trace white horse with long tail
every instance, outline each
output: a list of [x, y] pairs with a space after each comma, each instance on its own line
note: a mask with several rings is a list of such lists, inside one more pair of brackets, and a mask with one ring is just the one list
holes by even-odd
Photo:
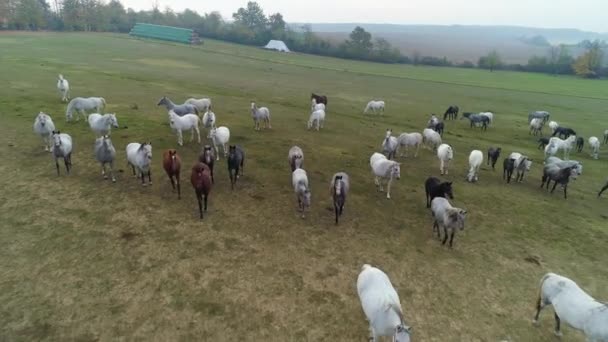
[[169, 110], [168, 115], [171, 128], [176, 131], [178, 143], [181, 146], [183, 146], [183, 131], [191, 130], [191, 137], [190, 142], [194, 141], [194, 133], [196, 132], [199, 145], [201, 143], [199, 125], [199, 116], [195, 114], [186, 114], [182, 116], [177, 115], [173, 110]]
[[400, 180], [400, 166], [401, 164], [395, 161], [388, 160], [383, 154], [379, 153], [373, 153], [370, 159], [370, 165], [373, 173], [375, 177], [375, 183], [377, 187], [378, 191], [384, 191], [382, 184], [382, 179], [388, 179], [387, 186], [387, 199], [391, 199], [390, 194], [391, 184], [394, 179]]
[[385, 107], [385, 102], [383, 101], [379, 101], [371, 100], [373, 101], [369, 101], [365, 108], [363, 113], [366, 114], [371, 110], [374, 114], [380, 113], [384, 113]]
[[[105, 108], [106, 102], [104, 98], [100, 97], [90, 97], [88, 98], [76, 97], [69, 102], [66, 111], [66, 120], [70, 122], [73, 117], [73, 112], [75, 111], [81, 114], [86, 120], [86, 112], [94, 110], [99, 113]], [[77, 121], [79, 118], [77, 115]]]
[[479, 150], [474, 150], [470, 153], [469, 160], [469, 171], [467, 177], [468, 182], [474, 182], [478, 181], [479, 170], [483, 161], [483, 153]]
[[576, 142], [576, 136], [571, 134], [567, 139], [563, 140], [557, 137], [551, 137], [548, 143], [545, 148], [545, 160], [549, 156], [553, 156], [559, 152], [559, 150], [564, 150], [564, 160], [568, 160], [570, 152], [574, 147]]
[[451, 146], [447, 144], [441, 144], [437, 149], [437, 156], [440, 161], [440, 169], [441, 175], [447, 175], [450, 161], [453, 159], [453, 150]]
[[365, 263], [357, 279], [357, 290], [361, 305], [369, 324], [370, 336], [369, 341], [376, 342], [377, 338], [383, 336], [391, 336], [393, 342], [410, 342], [410, 337], [411, 329], [405, 322], [402, 308], [399, 297], [389, 278], [382, 270]]
[[152, 185], [151, 178], [151, 170], [152, 150], [152, 146], [149, 142], [147, 143], [131, 143], [126, 146], [126, 152], [128, 164], [132, 168], [133, 176], [137, 177], [140, 176], [141, 180], [142, 186], [146, 186], [145, 179], [145, 175], [148, 174], [148, 185]]
[[404, 149], [406, 153], [400, 153], [400, 157], [407, 157], [407, 152], [410, 147], [415, 147], [416, 151], [414, 157], [417, 157], [420, 145], [422, 144], [423, 138], [420, 133], [415, 132], [413, 133], [403, 133], [397, 138], [398, 142], [398, 150]]
[[211, 108], [211, 104], [212, 106], [211, 100], [208, 98], [204, 98], [198, 99], [194, 98], [190, 98], [185, 101], [185, 104], [189, 104], [195, 106], [200, 114], [209, 111]]
[[394, 158], [396, 154], [397, 150], [399, 146], [398, 140], [396, 137], [392, 136], [392, 131], [391, 129], [387, 129], [386, 133], [385, 138], [382, 143], [382, 152], [387, 154], [387, 158], [390, 160]]
[[52, 152], [52, 134], [55, 129], [55, 126], [53, 122], [51, 117], [47, 114], [40, 111], [36, 118], [33, 126], [34, 132], [42, 138], [44, 145], [45, 151]]
[[102, 115], [97, 113], [93, 113], [88, 116], [88, 122], [90, 127], [95, 134], [99, 136], [109, 135], [112, 127], [117, 128], [119, 127], [117, 119], [115, 113], [107, 113]]
[[57, 87], [58, 91], [61, 93], [62, 98], [62, 102], [65, 102], [69, 101], [69, 89], [70, 91], [69, 82], [63, 77], [62, 73], [58, 75]]
[[219, 154], [218, 145], [222, 147], [223, 153], [227, 159], [228, 153], [228, 145], [230, 137], [230, 131], [226, 126], [221, 126], [216, 128], [211, 129], [210, 133], [210, 137], [212, 141], [216, 153], [216, 160], [219, 160]]
[[536, 305], [536, 313], [533, 322], [535, 325], [539, 325], [538, 321], [541, 310], [548, 305], [552, 305], [554, 310], [554, 316], [556, 324], [555, 333], [557, 336], [561, 336], [561, 322], [562, 320], [572, 327], [583, 332], [587, 340], [595, 342], [608, 341], [608, 304], [600, 302], [592, 297], [583, 290], [572, 280], [563, 276], [552, 273], [548, 273], [541, 279], [539, 292]]

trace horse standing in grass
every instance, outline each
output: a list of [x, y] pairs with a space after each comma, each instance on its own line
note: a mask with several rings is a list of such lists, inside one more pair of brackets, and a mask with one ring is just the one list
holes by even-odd
[[[200, 219], [203, 219], [203, 208], [205, 212], [207, 209], [208, 197], [212, 187], [212, 184], [209, 167], [202, 163], [198, 162], [191, 168], [191, 183], [195, 191], [195, 193], [198, 203]], [[203, 199], [204, 201], [204, 208], [203, 205]]]
[[[403, 133], [397, 138], [398, 142], [398, 150], [402, 153], [400, 153], [399, 157], [407, 157], [408, 147], [415, 147], [416, 151], [414, 157], [417, 157], [420, 145], [422, 144], [423, 139], [420, 133], [414, 132], [416, 133]], [[401, 152], [402, 147], [405, 151], [405, 153]]]
[[389, 160], [394, 159], [395, 155], [396, 155], [397, 149], [399, 146], [398, 141], [396, 137], [392, 136], [392, 131], [391, 129], [387, 129], [385, 137], [382, 144], [382, 149], [383, 153], [387, 154], [387, 156]]
[[96, 139], [95, 144], [94, 152], [97, 160], [101, 165], [102, 171], [102, 175], [104, 179], [108, 179], [105, 169], [106, 164], [109, 164], [112, 182], [116, 182], [113, 165], [116, 155], [116, 151], [109, 136], [105, 135], [101, 137]]
[[457, 119], [459, 111], [459, 107], [457, 106], [452, 105], [450, 106], [449, 106], [444, 114], [444, 121], [446, 120]]
[[299, 209], [301, 213], [301, 217], [304, 218], [306, 209], [310, 207], [311, 203], [311, 192], [309, 187], [309, 183], [306, 171], [302, 169], [297, 169], [292, 172], [292, 183], [298, 202]]
[[52, 135], [55, 128], [53, 121], [50, 116], [40, 111], [35, 120], [33, 128], [36, 134], [40, 136], [44, 144], [45, 151], [52, 152]]
[[200, 162], [208, 166], [210, 170], [210, 174], [212, 182], [213, 184], [214, 182], [214, 166], [215, 156], [213, 148], [209, 145], [205, 145], [199, 155], [199, 162]]
[[192, 105], [196, 107], [199, 113], [204, 113], [210, 110], [211, 108], [211, 100], [208, 98], [194, 99], [196, 98], [190, 98], [185, 101], [185, 105], [186, 104]]
[[101, 115], [102, 114], [94, 113], [88, 116], [88, 122], [91, 129], [97, 136], [109, 135], [112, 127], [117, 128], [119, 127], [117, 119], [115, 113], [109, 113]]
[[484, 115], [477, 114], [471, 113], [463, 113], [463, 115], [461, 119], [469, 119], [470, 123], [470, 128], [474, 128], [472, 127], [475, 126], [481, 127], [482, 132], [483, 131], [487, 131], [487, 127], [490, 123], [490, 119], [488, 116]]
[[209, 110], [204, 113], [202, 120], [202, 126], [208, 129], [209, 131], [207, 137], [208, 138], [210, 138], [211, 130], [211, 129], [216, 128], [216, 117], [215, 113], [210, 110]]
[[211, 129], [210, 134], [211, 139], [215, 150], [216, 160], [219, 160], [219, 152], [218, 145], [222, 147], [222, 150], [225, 157], [229, 156], [228, 155], [228, 145], [230, 137], [230, 130], [224, 126], [219, 126], [221, 127]]
[[426, 203], [426, 207], [430, 208], [431, 203], [434, 198], [439, 197], [454, 199], [453, 193], [452, 182], [441, 182], [438, 178], [434, 177], [429, 177], [425, 182]]
[[254, 130], [260, 130], [261, 128], [260, 122], [264, 122], [264, 128], [268, 128], [271, 129], [270, 116], [270, 110], [266, 107], [257, 107], [256, 102], [251, 102], [251, 110], [252, 116], [254, 123]]
[[495, 170], [495, 164], [496, 164], [501, 152], [501, 148], [499, 147], [495, 148], [491, 146], [488, 150], [487, 155], [487, 165], [490, 165], [491, 162], [492, 170]]
[[438, 147], [437, 152], [437, 156], [440, 161], [440, 169], [441, 175], [447, 175], [450, 161], [453, 159], [453, 150], [451, 146], [447, 144], [442, 144]]
[[323, 128], [326, 115], [326, 114], [325, 110], [316, 110], [311, 113], [307, 126], [309, 130], [314, 126], [318, 132], [320, 128]]
[[[73, 112], [75, 111], [80, 114], [87, 120], [86, 112], [94, 110], [99, 113], [105, 108], [106, 102], [104, 98], [100, 97], [90, 97], [88, 98], [76, 97], [69, 102], [66, 111], [66, 121], [70, 122], [73, 117]], [[81, 119], [77, 115], [77, 121]]]
[[422, 140], [424, 144], [427, 148], [431, 149], [436, 152], [438, 146], [442, 144], [442, 140], [441, 135], [432, 129], [428, 128], [425, 128], [422, 134], [423, 140]]
[[576, 139], [576, 136], [572, 135], [565, 140], [555, 137], [550, 138], [549, 143], [545, 148], [545, 160], [549, 156], [554, 156], [560, 150], [564, 150], [564, 159], [568, 161], [570, 152], [574, 147]]
[[387, 159], [383, 154], [377, 153], [373, 153], [370, 159], [370, 164], [373, 173], [375, 177], [375, 182], [378, 191], [383, 191], [382, 180], [388, 178], [387, 189], [387, 199], [391, 199], [390, 194], [391, 184], [394, 179], [400, 180], [400, 163], [393, 161]]
[[194, 141], [194, 133], [196, 132], [199, 145], [201, 143], [199, 125], [199, 116], [195, 114], [186, 114], [182, 116], [177, 115], [173, 110], [169, 110], [168, 114], [170, 126], [177, 134], [177, 138], [179, 146], [183, 146], [183, 131], [191, 130], [191, 137], [190, 142]]
[[383, 114], [385, 110], [385, 102], [383, 101], [377, 101], [373, 100], [368, 102], [363, 112], [365, 114], [367, 114], [370, 110], [375, 114], [379, 113]]
[[181, 159], [177, 153], [176, 149], [167, 149], [163, 154], [163, 167], [165, 171], [171, 182], [172, 188], [174, 192], [177, 188], [178, 199], [181, 199], [180, 177], [181, 163]]
[[542, 150], [546, 149], [545, 148], [549, 143], [550, 138], [544, 137], [540, 137], [538, 141], [539, 145], [538, 144], [538, 149]]
[[584, 147], [584, 138], [580, 136], [578, 136], [576, 140], [576, 148], [577, 152], [581, 153]]
[[529, 126], [530, 128], [529, 134], [534, 134], [532, 135], [536, 136], [540, 134], [542, 137], [542, 131], [544, 124], [543, 120], [538, 118], [533, 118], [530, 122]]
[[245, 154], [243, 150], [240, 146], [235, 145], [231, 145], [229, 148], [229, 152], [227, 160], [228, 168], [231, 184], [232, 191], [234, 189], [235, 185], [239, 177], [239, 172], [241, 177], [243, 174], [244, 166]]
[[339, 218], [342, 214], [347, 195], [349, 191], [350, 186], [349, 177], [345, 172], [339, 172], [333, 175], [332, 180], [330, 184], [330, 189], [333, 199], [335, 214], [335, 224], [337, 225], [339, 222]]
[[152, 158], [152, 147], [151, 143], [131, 143], [126, 146], [126, 152], [128, 164], [132, 169], [134, 177], [140, 176], [141, 180], [142, 186], [146, 186], [145, 179], [145, 174], [149, 175], [148, 176], [148, 185], [151, 185], [151, 169], [150, 165]]
[[199, 114], [198, 110], [195, 105], [184, 103], [186, 104], [177, 105], [171, 101], [168, 97], [164, 96], [157, 102], [157, 106], [164, 105], [167, 110], [169, 111], [173, 110], [177, 115], [182, 116], [189, 114]]
[[549, 186], [550, 181], [555, 181], [554, 185], [549, 193], [553, 193], [558, 183], [562, 185], [564, 190], [564, 198], [567, 199], [567, 186], [569, 182], [571, 176], [576, 175], [576, 170], [573, 170], [574, 166], [562, 168], [555, 164], [549, 164], [544, 166], [541, 187], [542, 189], [546, 182], [547, 190]]
[[550, 118], [550, 113], [546, 111], [537, 111], [530, 113], [528, 116], [528, 122], [535, 118], [540, 118], [545, 124]]
[[591, 136], [588, 141], [591, 151], [591, 155], [594, 159], [598, 159], [599, 157], [600, 142], [598, 138], [594, 136]]
[[58, 74], [57, 88], [61, 94], [62, 98], [62, 102], [66, 102], [69, 101], [69, 89], [70, 91], [69, 82], [62, 76], [64, 75]]
[[59, 131], [53, 131], [52, 133], [53, 145], [52, 152], [56, 166], [57, 174], [59, 177], [60, 173], [58, 159], [63, 157], [66, 171], [69, 176], [72, 164], [71, 161], [71, 155], [73, 147], [71, 135], [66, 134]]

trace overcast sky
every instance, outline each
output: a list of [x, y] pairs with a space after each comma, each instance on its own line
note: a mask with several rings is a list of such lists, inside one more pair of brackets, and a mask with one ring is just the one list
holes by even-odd
[[[575, 28], [599, 32], [608, 32], [608, 0], [434, 0], [259, 0], [258, 2], [267, 14], [281, 12], [287, 22], [328, 23], [378, 23], [415, 24], [510, 25], [555, 28]], [[158, 1], [160, 8], [168, 6], [178, 12], [188, 7], [200, 13], [219, 11], [225, 18], [229, 18], [240, 7], [245, 7], [247, 1], [239, 0], [121, 0], [126, 7], [131, 7], [137, 10], [151, 8], [154, 1]]]

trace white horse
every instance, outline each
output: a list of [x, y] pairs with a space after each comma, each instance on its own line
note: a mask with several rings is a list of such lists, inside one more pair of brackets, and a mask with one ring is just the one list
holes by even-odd
[[474, 182], [478, 181], [479, 170], [481, 165], [483, 162], [483, 154], [481, 151], [477, 150], [473, 150], [470, 154], [469, 159], [469, 171], [467, 176], [467, 180], [470, 182]]
[[369, 113], [370, 108], [374, 114], [379, 113], [377, 112], [384, 113], [385, 107], [385, 102], [383, 101], [379, 101], [371, 100], [373, 101], [369, 101], [365, 108], [363, 113], [365, 114]]
[[309, 183], [306, 171], [300, 168], [298, 168], [292, 172], [292, 184], [294, 188], [294, 191], [297, 197], [298, 203], [299, 208], [301, 212], [301, 217], [304, 218], [305, 216], [305, 210], [310, 207], [311, 203], [311, 192], [309, 187]]
[[544, 124], [544, 123], [543, 119], [538, 118], [534, 118], [530, 121], [529, 125], [530, 129], [529, 134], [533, 134], [535, 136], [539, 134], [539, 132], [542, 137], [542, 131]]
[[260, 123], [262, 120], [264, 123], [264, 128], [271, 128], [270, 117], [270, 110], [266, 107], [257, 107], [256, 102], [251, 102], [251, 110], [252, 116], [254, 123], [254, 130], [261, 130]]
[[202, 120], [202, 126], [208, 129], [210, 129], [208, 133], [207, 138], [210, 138], [210, 131], [212, 129], [216, 127], [216, 117], [215, 113], [210, 110], [209, 110], [204, 113]]
[[92, 130], [97, 136], [101, 136], [110, 134], [112, 127], [117, 128], [119, 127], [115, 113], [109, 113], [101, 115], [102, 114], [94, 113], [88, 116], [88, 122]]
[[597, 137], [593, 136], [588, 139], [588, 140], [591, 151], [591, 154], [594, 159], [598, 159], [599, 157], [600, 141]]
[[307, 126], [309, 130], [310, 129], [314, 126], [318, 132], [320, 128], [323, 128], [324, 123], [326, 114], [324, 110], [316, 110], [311, 113]]
[[416, 133], [403, 133], [397, 138], [399, 146], [398, 149], [404, 148], [405, 153], [400, 154], [400, 157], [407, 157], [407, 152], [409, 147], [415, 147], [416, 151], [414, 157], [417, 157], [420, 145], [422, 144], [423, 138], [420, 133], [414, 132]]
[[62, 102], [66, 102], [69, 101], [69, 89], [70, 91], [69, 83], [63, 76], [62, 74], [58, 74], [57, 88], [61, 94], [62, 98]]
[[199, 126], [199, 122], [200, 118], [195, 114], [186, 114], [182, 116], [177, 115], [173, 110], [169, 110], [168, 114], [170, 126], [177, 134], [177, 138], [179, 146], [183, 146], [183, 131], [191, 130], [191, 137], [190, 142], [194, 141], [194, 133], [196, 132], [199, 145], [201, 143]]
[[378, 153], [374, 153], [370, 158], [370, 164], [373, 173], [375, 177], [375, 183], [377, 187], [378, 191], [384, 191], [381, 181], [384, 177], [384, 179], [388, 178], [387, 189], [387, 199], [390, 199], [390, 190], [392, 181], [395, 177], [398, 181], [400, 178], [400, 166], [401, 164], [395, 161], [388, 160], [383, 154]]
[[536, 313], [532, 323], [538, 326], [538, 321], [541, 310], [548, 305], [552, 305], [554, 310], [554, 315], [556, 323], [555, 334], [558, 336], [562, 336], [560, 328], [562, 320], [574, 328], [582, 331], [585, 335], [587, 341], [594, 342], [608, 341], [608, 304], [600, 302], [589, 295], [572, 280], [563, 276], [552, 273], [548, 273], [541, 279], [539, 292], [536, 304]]
[[448, 173], [448, 169], [450, 161], [453, 159], [453, 150], [451, 146], [447, 144], [442, 144], [438, 147], [437, 152], [437, 156], [440, 161], [440, 169], [441, 175], [447, 175]]
[[574, 148], [576, 140], [576, 136], [572, 135], [564, 140], [557, 137], [551, 137], [548, 144], [545, 148], [545, 160], [549, 156], [553, 156], [558, 153], [559, 149], [564, 151], [564, 160], [568, 160], [569, 158], [570, 151]]
[[128, 164], [132, 169], [134, 177], [140, 176], [141, 180], [142, 186], [146, 186], [145, 179], [144, 178], [147, 173], [148, 177], [148, 184], [151, 185], [151, 169], [152, 151], [152, 147], [151, 143], [131, 143], [126, 146], [126, 152]]
[[185, 104], [189, 104], [195, 106], [198, 110], [199, 113], [203, 113], [209, 111], [211, 108], [211, 100], [208, 98], [194, 99], [196, 98], [190, 98], [185, 101]]
[[34, 132], [42, 138], [44, 145], [45, 151], [52, 152], [52, 133], [55, 129], [55, 126], [50, 116], [40, 111], [36, 118], [33, 126]]
[[219, 154], [218, 145], [222, 146], [222, 149], [226, 159], [228, 155], [228, 144], [230, 137], [230, 131], [226, 126], [221, 126], [216, 128], [211, 129], [210, 133], [210, 137], [212, 141], [216, 153], [216, 160], [219, 160]]
[[387, 154], [388, 159], [390, 160], [394, 158], [396, 154], [397, 149], [399, 146], [398, 140], [396, 137], [392, 136], [392, 131], [391, 129], [387, 129], [386, 133], [385, 138], [382, 143], [382, 152]]
[[109, 164], [112, 182], [116, 182], [116, 180], [113, 167], [116, 154], [116, 151], [109, 136], [105, 135], [101, 137], [96, 139], [95, 143], [94, 152], [97, 160], [101, 165], [102, 171], [102, 175], [104, 179], [108, 179], [105, 169], [106, 164]]
[[317, 103], [315, 98], [312, 98], [311, 101], [311, 112], [318, 111], [316, 110], [321, 110], [325, 111], [326, 108], [324, 103]]
[[392, 341], [397, 342], [409, 342], [410, 338], [411, 328], [406, 325], [403, 315], [403, 311], [399, 297], [388, 277], [384, 272], [365, 263], [357, 279], [357, 289], [362, 308], [369, 323], [370, 336], [369, 341], [376, 342], [377, 338], [383, 336], [392, 336]]
[[438, 146], [442, 144], [442, 139], [440, 134], [432, 129], [426, 127], [423, 131], [422, 135], [423, 137], [423, 141], [426, 147], [433, 150], [436, 150]]
[[69, 174], [72, 165], [71, 160], [71, 154], [73, 149], [73, 145], [71, 136], [67, 134], [63, 133], [59, 131], [53, 131], [52, 134], [53, 143], [52, 152], [53, 156], [56, 166], [58, 176], [60, 175], [59, 168], [58, 159], [63, 157], [66, 170], [67, 174]]
[[548, 125], [550, 127], [552, 135], [555, 131], [559, 126], [559, 124], [555, 121], [550, 121]]
[[[82, 115], [86, 120], [86, 111], [96, 110], [96, 112], [101, 112], [105, 108], [106, 102], [104, 98], [100, 97], [91, 97], [87, 98], [77, 97], [70, 101], [67, 107], [66, 114], [66, 120], [70, 122], [73, 116], [73, 112], [76, 111]], [[77, 115], [77, 121], [79, 118]]]

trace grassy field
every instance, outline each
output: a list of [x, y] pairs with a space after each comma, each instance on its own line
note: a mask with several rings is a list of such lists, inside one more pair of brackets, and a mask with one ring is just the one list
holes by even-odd
[[[211, 41], [198, 48], [97, 34], [0, 34], [0, 152], [2, 156], [0, 209], [0, 341], [65, 340], [191, 340], [296, 341], [365, 340], [368, 328], [357, 297], [355, 282], [362, 263], [377, 265], [387, 272], [398, 291], [416, 341], [554, 341], [551, 309], [543, 314], [540, 329], [531, 325], [539, 278], [549, 270], [571, 277], [597, 298], [608, 299], [605, 245], [608, 237], [606, 200], [595, 197], [608, 172], [605, 152], [599, 161], [590, 159], [586, 151], [572, 157], [585, 163], [585, 174], [570, 186], [568, 201], [539, 189], [542, 154], [527, 131], [526, 112], [540, 108], [552, 112], [552, 118], [587, 137], [601, 134], [607, 127], [608, 83], [519, 73], [379, 65], [293, 54], [288, 55]], [[430, 213], [425, 207], [423, 181], [430, 175], [438, 175], [438, 163], [431, 151], [423, 150], [418, 159], [402, 159], [402, 179], [394, 184], [391, 201], [375, 190], [368, 163], [371, 153], [378, 150], [386, 128], [400, 131], [421, 131], [431, 112], [442, 112], [451, 103], [467, 111], [491, 109], [496, 112], [496, 125], [484, 133], [469, 128], [465, 121], [448, 122], [444, 140], [455, 148], [455, 160], [448, 178], [455, 181], [455, 204], [470, 211], [465, 232], [457, 235], [453, 251], [441, 246], [432, 235]], [[231, 191], [224, 159], [220, 162], [207, 216], [201, 222], [187, 177], [201, 146], [192, 143], [178, 149], [185, 163], [182, 201], [178, 201], [159, 163], [162, 150], [176, 145], [164, 111], [155, 104], [164, 94], [179, 102], [190, 96], [212, 96], [219, 123], [232, 129], [232, 142], [243, 145], [247, 154], [245, 173], [236, 191]], [[65, 106], [54, 88], [58, 72], [69, 78], [73, 96], [104, 96], [110, 112], [116, 112], [121, 128], [113, 131], [113, 141], [118, 150], [118, 167], [126, 171], [124, 147], [129, 142], [151, 140], [154, 147], [153, 186], [144, 188], [126, 172], [119, 175], [116, 185], [102, 179], [92, 153], [94, 135], [84, 122], [64, 123]], [[530, 176], [523, 184], [504, 185], [500, 172], [483, 167], [478, 184], [465, 183], [468, 154], [473, 149], [485, 150], [490, 146], [501, 146], [505, 152], [520, 151], [536, 160]], [[73, 175], [57, 177], [52, 161], [32, 132], [33, 119], [40, 110], [51, 114], [58, 128], [74, 137]], [[306, 220], [298, 216], [286, 156], [289, 146], [300, 145], [306, 154], [305, 167], [312, 182], [313, 204]], [[340, 169], [350, 173], [353, 184], [341, 224], [334, 226], [327, 182]], [[311, 90], [329, 95], [328, 117], [324, 131], [306, 131]], [[251, 99], [271, 108], [273, 129], [255, 133], [248, 111]], [[372, 96], [387, 100], [387, 115], [377, 118], [364, 117], [360, 111]], [[564, 327], [567, 341], [583, 341], [583, 334]]]

